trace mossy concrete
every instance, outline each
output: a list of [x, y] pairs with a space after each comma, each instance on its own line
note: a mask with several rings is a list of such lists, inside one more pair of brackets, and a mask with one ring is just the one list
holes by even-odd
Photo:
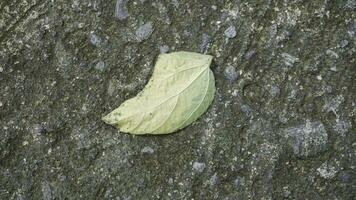
[[[355, 37], [356, 28], [355, 13], [356, 6], [353, 0], [316, 0], [312, 1], [292, 0], [279, 1], [237, 0], [216, 1], [210, 0], [116, 0], [52, 0], [1, 0], [0, 8], [0, 199], [239, 199], [355, 199], [356, 94]], [[171, 52], [180, 50], [206, 53], [214, 56], [213, 70], [216, 78], [217, 92], [212, 106], [198, 121], [183, 130], [171, 135], [138, 137], [122, 133], [100, 121], [103, 116], [140, 91], [149, 79], [156, 59], [160, 52]], [[229, 27], [234, 27], [236, 32], [231, 37]]]

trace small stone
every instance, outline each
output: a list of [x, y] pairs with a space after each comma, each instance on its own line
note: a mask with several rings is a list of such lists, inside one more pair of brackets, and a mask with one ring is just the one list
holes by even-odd
[[153, 154], [154, 152], [154, 151], [151, 147], [148, 146], [144, 147], [141, 151], [141, 153], [146, 154]]
[[98, 47], [100, 46], [102, 41], [100, 37], [98, 36], [93, 32], [91, 32], [90, 36], [90, 40], [93, 45], [97, 47]]
[[342, 171], [341, 173], [340, 171], [338, 178], [339, 176], [340, 181], [344, 183], [348, 183], [352, 182], [353, 179], [354, 181], [353, 173], [348, 171]]
[[206, 51], [208, 50], [211, 43], [211, 36], [206, 33], [203, 33], [202, 36], [202, 42], [200, 46], [201, 52], [202, 53], [208, 52]]
[[329, 163], [323, 163], [317, 170], [319, 175], [324, 178], [326, 179], [330, 179], [334, 177], [336, 175], [337, 171], [337, 169], [333, 166], [327, 164]]
[[102, 71], [104, 71], [105, 67], [106, 67], [105, 62], [101, 61], [100, 61], [96, 64], [95, 69]]
[[241, 110], [247, 117], [251, 117], [252, 115], [252, 108], [251, 110], [250, 106], [246, 105], [241, 105], [240, 110], [241, 108]]
[[109, 82], [107, 92], [109, 96], [112, 96], [116, 90], [115, 83], [115, 81], [111, 79]]
[[283, 195], [286, 199], [287, 198], [291, 195], [291, 192], [288, 187], [284, 186], [286, 187], [283, 187]]
[[237, 80], [238, 78], [238, 73], [236, 71], [235, 67], [231, 66], [229, 66], [224, 70], [224, 74], [225, 78], [231, 82], [233, 82]]
[[330, 49], [329, 48], [326, 52], [326, 54], [336, 59], [340, 58], [339, 57], [339, 55], [337, 53]]
[[161, 46], [160, 47], [160, 53], [165, 53], [169, 52], [169, 46], [167, 45], [163, 45]]
[[30, 133], [39, 135], [47, 133], [47, 129], [45, 128], [47, 128], [45, 124], [35, 124], [31, 127], [30, 132]]
[[216, 185], [218, 183], [219, 179], [217, 175], [217, 173], [215, 173], [210, 179], [209, 181], [211, 186]]
[[168, 180], [168, 184], [172, 185], [174, 182], [173, 178], [170, 177]]
[[300, 61], [298, 60], [300, 59], [287, 53], [282, 53], [281, 56], [284, 62], [287, 66], [293, 66], [296, 62]]
[[204, 170], [206, 166], [205, 163], [195, 162], [193, 164], [193, 169], [192, 167], [193, 171], [199, 172], [197, 173], [202, 173]]
[[255, 52], [257, 51], [252, 50], [250, 51], [249, 51], [246, 53], [245, 58], [246, 60], [250, 60], [250, 59], [255, 57], [257, 53]]
[[346, 48], [344, 47], [348, 46], [349, 42], [346, 40], [342, 40], [340, 44], [341, 49], [342, 48]]
[[235, 26], [232, 25], [230, 26], [226, 29], [224, 33], [226, 37], [231, 39], [237, 36], [235, 35], [237, 34]]
[[54, 199], [53, 191], [51, 187], [48, 182], [44, 182], [41, 184], [42, 198], [42, 199], [46, 200], [50, 200]]
[[280, 88], [276, 86], [272, 86], [270, 90], [270, 93], [272, 97], [275, 97], [279, 95], [280, 93]]
[[244, 177], [238, 176], [237, 177], [234, 182], [235, 186], [237, 187], [241, 187], [245, 185], [245, 181]]
[[0, 73], [3, 72], [3, 68], [1, 66], [0, 69]]
[[323, 107], [323, 111], [328, 112], [333, 112], [336, 116], [339, 110], [340, 105], [345, 101], [344, 96], [340, 95], [338, 95], [338, 96], [332, 99], [327, 100], [324, 105]]
[[324, 87], [326, 88], [324, 89], [327, 93], [331, 94], [334, 90], [332, 86], [328, 85]]
[[177, 8], [179, 7], [179, 1], [177, 0], [172, 0], [172, 3], [176, 9]]
[[116, 2], [115, 17], [120, 20], [125, 20], [129, 15], [127, 7], [127, 4], [128, 0], [117, 0]]
[[152, 22], [147, 22], [147, 23], [139, 27], [136, 31], [136, 38], [138, 42], [141, 42], [149, 38], [150, 36], [153, 32], [154, 31], [153, 24]]
[[85, 23], [78, 23], [77, 26], [80, 30], [81, 29], [85, 26]]
[[337, 72], [337, 68], [334, 66], [330, 68], [331, 71], [336, 72]]

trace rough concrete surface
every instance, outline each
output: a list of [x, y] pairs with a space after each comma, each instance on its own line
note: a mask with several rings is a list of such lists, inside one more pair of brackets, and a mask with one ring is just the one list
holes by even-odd
[[[356, 64], [355, 60], [356, 4], [353, 0], [149, 0], [0, 0], [0, 199], [26, 200], [31, 199], [113, 199], [117, 200], [156, 199], [221, 199], [225, 200], [246, 199], [328, 199], [349, 200], [356, 199]], [[121, 133], [99, 120], [103, 116], [140, 91], [149, 79], [158, 54], [179, 50], [207, 53], [214, 56], [213, 70], [216, 78], [217, 91], [213, 104], [201, 118], [187, 128], [171, 135], [139, 137]]]

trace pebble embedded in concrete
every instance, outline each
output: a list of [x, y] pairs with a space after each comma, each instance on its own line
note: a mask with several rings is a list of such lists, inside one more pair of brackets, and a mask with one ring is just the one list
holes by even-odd
[[93, 32], [91, 32], [90, 36], [90, 40], [93, 45], [97, 47], [100, 47], [102, 41], [100, 37], [98, 36]]
[[192, 170], [193, 168], [193, 171], [200, 173], [202, 173], [204, 170], [206, 166], [205, 163], [199, 162], [194, 162], [193, 165]]
[[146, 154], [153, 154], [154, 153], [154, 149], [148, 146], [145, 146], [141, 151], [141, 153]]
[[317, 169], [318, 174], [322, 177], [326, 179], [330, 179], [334, 177], [337, 173], [338, 171], [336, 167], [326, 162], [324, 163], [318, 168]]
[[235, 68], [236, 67], [230, 66], [229, 66], [225, 68], [224, 73], [225, 78], [231, 82], [235, 82], [238, 78], [238, 74]]
[[138, 42], [141, 42], [148, 39], [153, 32], [154, 30], [153, 24], [152, 22], [148, 22], [139, 27], [136, 31], [136, 38]]
[[95, 69], [102, 71], [104, 71], [104, 70], [106, 66], [105, 62], [101, 61], [98, 61], [96, 65], [95, 64]]
[[167, 45], [163, 45], [161, 46], [160, 47], [160, 53], [165, 53], [169, 52], [169, 46]]
[[117, 0], [116, 2], [115, 17], [120, 20], [124, 20], [129, 17], [129, 14], [127, 6], [128, 0]]
[[236, 30], [235, 26], [232, 25], [228, 27], [224, 32], [225, 36], [230, 39], [235, 38], [237, 33]]

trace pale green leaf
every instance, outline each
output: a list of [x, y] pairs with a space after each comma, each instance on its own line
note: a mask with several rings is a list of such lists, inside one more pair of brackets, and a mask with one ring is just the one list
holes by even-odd
[[215, 83], [214, 76], [209, 67], [212, 60], [212, 56], [189, 52], [182, 51], [168, 54], [163, 54], [159, 55], [153, 74], [151, 78], [143, 90], [135, 97], [128, 100], [123, 103], [116, 109], [102, 119], [107, 123], [116, 126], [120, 131], [133, 134], [165, 134], [174, 132], [187, 126], [200, 117], [207, 109], [213, 100], [215, 91]]

